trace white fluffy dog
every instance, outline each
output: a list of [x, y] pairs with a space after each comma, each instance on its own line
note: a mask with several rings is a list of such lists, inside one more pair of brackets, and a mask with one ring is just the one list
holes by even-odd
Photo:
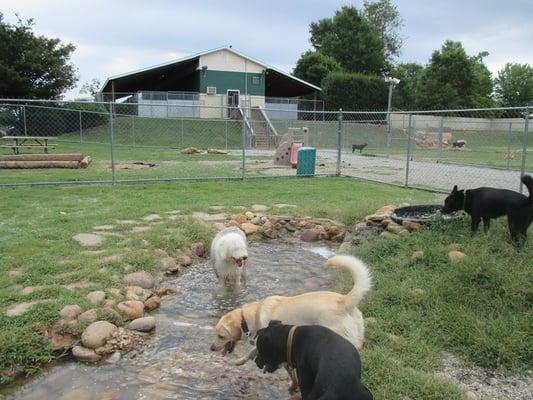
[[248, 257], [247, 242], [246, 236], [243, 231], [236, 227], [229, 227], [220, 231], [213, 240], [211, 246], [211, 258], [215, 271], [216, 275], [221, 283], [232, 283], [236, 285], [240, 285], [241, 278], [244, 274], [244, 269], [246, 261]]

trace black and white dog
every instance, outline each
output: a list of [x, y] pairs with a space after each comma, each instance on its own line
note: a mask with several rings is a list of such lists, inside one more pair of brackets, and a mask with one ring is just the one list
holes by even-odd
[[369, 145], [367, 143], [364, 143], [360, 144], [352, 144], [352, 152], [353, 154], [356, 149], [360, 151], [360, 154], [362, 154], [362, 150]]
[[452, 149], [459, 148], [459, 149], [465, 147], [467, 143], [465, 140], [457, 140], [452, 143]]
[[458, 190], [456, 185], [446, 199], [442, 212], [449, 213], [460, 210], [465, 210], [471, 217], [471, 227], [472, 233], [476, 233], [483, 218], [484, 231], [487, 232], [490, 226], [490, 220], [496, 218], [506, 215], [508, 220], [509, 228], [512, 240], [518, 244], [526, 239], [528, 228], [533, 220], [533, 178], [528, 175], [524, 175], [521, 179], [523, 183], [528, 189], [529, 193], [529, 198], [524, 195], [510, 190], [484, 187], [468, 190]]
[[283, 363], [290, 368], [296, 368], [299, 387], [303, 400], [373, 400], [371, 392], [361, 382], [361, 363], [359, 355], [355, 347], [348, 341], [328, 328], [317, 325], [301, 326], [285, 325], [278, 321], [270, 321], [268, 327], [259, 330], [257, 334], [257, 346], [258, 354], [255, 360], [257, 366], [265, 372], [275, 372]]

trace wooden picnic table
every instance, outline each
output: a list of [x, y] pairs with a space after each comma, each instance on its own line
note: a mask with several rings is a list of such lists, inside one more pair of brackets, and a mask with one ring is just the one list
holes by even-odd
[[44, 153], [48, 153], [48, 148], [55, 148], [55, 143], [49, 144], [49, 141], [56, 139], [56, 137], [38, 136], [5, 136], [0, 139], [7, 141], [11, 141], [11, 144], [6, 144], [0, 145], [0, 148], [11, 148], [15, 154], [19, 154], [19, 148], [44, 148]]

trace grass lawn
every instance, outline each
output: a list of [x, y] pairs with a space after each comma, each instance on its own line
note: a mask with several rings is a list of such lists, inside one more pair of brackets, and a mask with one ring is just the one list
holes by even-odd
[[[425, 192], [403, 189], [342, 178], [280, 179], [264, 180], [172, 183], [143, 185], [21, 188], [3, 189], [1, 194], [0, 225], [3, 234], [0, 238], [0, 370], [3, 382], [9, 381], [5, 370], [22, 367], [28, 374], [55, 357], [41, 332], [58, 319], [58, 312], [65, 304], [79, 304], [86, 309], [90, 308], [85, 298], [88, 291], [119, 287], [126, 266], [132, 270], [155, 270], [154, 249], [162, 249], [174, 254], [194, 241], [209, 242], [214, 232], [186, 217], [172, 220], [165, 217], [167, 211], [180, 210], [182, 216], [194, 211], [207, 211], [210, 205], [223, 205], [230, 213], [234, 206], [287, 203], [299, 205], [290, 213], [334, 218], [350, 225], [385, 204], [440, 201], [441, 197]], [[527, 370], [531, 352], [531, 288], [528, 270], [533, 253], [533, 244], [530, 238], [523, 251], [517, 251], [502, 238], [507, 238], [504, 221], [497, 221], [487, 238], [479, 234], [472, 240], [467, 233], [467, 221], [461, 221], [448, 226], [436, 227], [396, 240], [378, 239], [355, 250], [370, 266], [375, 282], [374, 290], [360, 305], [363, 315], [377, 319], [368, 328], [365, 349], [362, 354], [365, 380], [377, 399], [461, 399], [464, 395], [453, 383], [434, 376], [441, 366], [442, 351], [446, 350], [476, 365], [516, 372]], [[99, 248], [104, 251], [97, 256], [84, 253], [71, 236], [81, 232], [92, 232], [97, 225], [117, 224], [117, 220], [135, 220], [152, 228], [147, 231], [133, 234], [129, 224], [115, 230], [123, 236], [109, 236]], [[451, 266], [446, 257], [446, 245], [453, 242], [460, 243], [468, 257], [462, 264]], [[45, 299], [20, 317], [7, 317], [4, 312], [15, 303]], [[338, 274], [333, 290], [345, 290], [352, 284], [344, 275]], [[427, 257], [415, 263], [408, 260], [414, 250], [424, 250]], [[165, 218], [160, 222], [146, 222], [141, 218], [150, 213], [158, 213]], [[81, 282], [93, 285], [72, 291], [63, 286]], [[25, 295], [21, 293], [21, 288], [41, 285], [45, 287]], [[120, 255], [120, 259], [106, 259], [112, 255]]]

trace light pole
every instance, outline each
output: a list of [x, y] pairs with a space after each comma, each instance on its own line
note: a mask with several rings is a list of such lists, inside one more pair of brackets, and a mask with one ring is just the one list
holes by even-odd
[[399, 79], [387, 76], [385, 77], [384, 78], [385, 82], [389, 83], [388, 103], [387, 112], [387, 155], [389, 154], [389, 150], [391, 145], [392, 138], [391, 125], [391, 117], [390, 119], [392, 96], [392, 92], [395, 86], [400, 83]]

